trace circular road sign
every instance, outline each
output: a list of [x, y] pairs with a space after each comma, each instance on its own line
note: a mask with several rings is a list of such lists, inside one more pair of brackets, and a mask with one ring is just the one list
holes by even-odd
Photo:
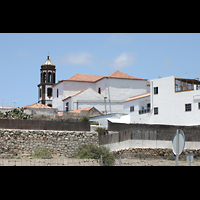
[[185, 146], [185, 139], [184, 132], [182, 130], [178, 129], [175, 134], [172, 141], [173, 151], [175, 155], [180, 155], [182, 152]]

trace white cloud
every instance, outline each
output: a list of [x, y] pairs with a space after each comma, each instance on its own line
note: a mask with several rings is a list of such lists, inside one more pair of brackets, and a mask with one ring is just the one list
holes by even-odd
[[131, 53], [125, 52], [116, 57], [112, 63], [111, 67], [112, 66], [114, 68], [120, 69], [126, 67], [127, 67], [135, 63], [136, 59], [136, 55], [135, 53]]
[[57, 63], [62, 64], [68, 64], [83, 65], [92, 65], [92, 56], [93, 58], [92, 54], [91, 54], [87, 52], [82, 52], [80, 53], [71, 53], [64, 56], [60, 58], [57, 62]]

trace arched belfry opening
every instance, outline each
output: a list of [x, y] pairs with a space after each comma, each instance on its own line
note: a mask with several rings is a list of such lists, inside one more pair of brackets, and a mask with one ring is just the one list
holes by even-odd
[[46, 105], [52, 105], [52, 96], [53, 94], [52, 85], [54, 85], [56, 81], [55, 76], [56, 78], [56, 66], [53, 64], [52, 63], [48, 55], [47, 58], [46, 62], [42, 65], [41, 64], [40, 73], [40, 84], [38, 84], [38, 89], [39, 93], [38, 98], [38, 102], [43, 104]]

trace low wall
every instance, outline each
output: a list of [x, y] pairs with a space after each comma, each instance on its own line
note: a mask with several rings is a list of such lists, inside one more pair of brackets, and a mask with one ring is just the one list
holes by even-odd
[[22, 154], [31, 154], [37, 149], [42, 148], [46, 148], [50, 151], [53, 156], [59, 156], [72, 157], [79, 147], [83, 145], [88, 145], [90, 144], [99, 145], [98, 134], [97, 132], [77, 131], [66, 131], [44, 130], [30, 130], [10, 129], [0, 129], [0, 154], [11, 154], [15, 155]]
[[[129, 148], [144, 148], [142, 149], [148, 148], [157, 149], [161, 148], [163, 149], [167, 148], [172, 150], [172, 141], [162, 140], [126, 140], [126, 141], [115, 143], [107, 144], [103, 145], [107, 147], [111, 150], [109, 151], [116, 151]], [[200, 149], [200, 142], [195, 142], [187, 141], [186, 140], [184, 149], [192, 150], [196, 149]]]
[[0, 119], [0, 128], [11, 129], [20, 129], [39, 130], [59, 130], [78, 131], [90, 131], [90, 123], [88, 122], [76, 122], [62, 121], [58, 121], [34, 120], [27, 120], [9, 119]]
[[[131, 124], [113, 123], [109, 122], [108, 125], [108, 130], [111, 131], [119, 131], [118, 135], [113, 136], [107, 135], [106, 134], [104, 138], [103, 137], [99, 140], [101, 144], [106, 144], [109, 139], [110, 143], [121, 142], [127, 140], [131, 140], [135, 139], [140, 140], [165, 140], [172, 141], [173, 137], [176, 132], [177, 128], [183, 130], [185, 136], [185, 140], [188, 141], [200, 141], [200, 126], [183, 126], [163, 125], [157, 125], [137, 124]], [[113, 137], [111, 138], [107, 138], [105, 137]]]

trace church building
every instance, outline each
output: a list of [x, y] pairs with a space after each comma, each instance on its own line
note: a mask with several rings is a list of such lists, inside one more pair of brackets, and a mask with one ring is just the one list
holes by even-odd
[[76, 74], [71, 77], [67, 79], [62, 80], [56, 83], [56, 72], [55, 65], [53, 65], [48, 56], [46, 62], [41, 66], [40, 73], [40, 84], [38, 84], [39, 94], [38, 102], [58, 109], [59, 112], [64, 112], [87, 108], [90, 107], [94, 107], [102, 113], [104, 114], [119, 113], [123, 113], [123, 102], [129, 98], [136, 95], [140, 95], [146, 93], [150, 91], [150, 85], [147, 79], [139, 78], [126, 74], [118, 70], [108, 75], [98, 75], [80, 74]]

